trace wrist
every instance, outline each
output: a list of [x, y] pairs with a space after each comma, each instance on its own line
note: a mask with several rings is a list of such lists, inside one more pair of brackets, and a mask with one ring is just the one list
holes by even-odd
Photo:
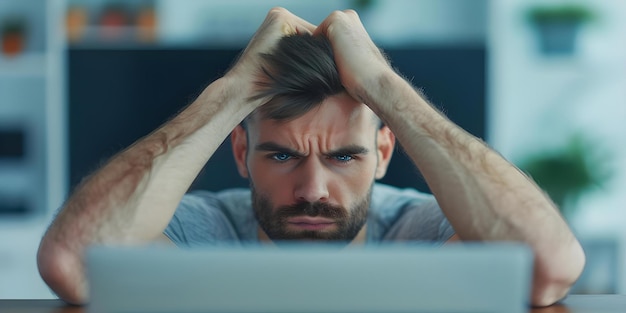
[[221, 87], [232, 100], [237, 107], [239, 107], [253, 110], [265, 103], [266, 99], [260, 99], [254, 98], [258, 93], [258, 88], [256, 79], [257, 77], [248, 73], [240, 73], [234, 69], [218, 80]]
[[421, 92], [413, 86], [403, 77], [391, 69], [389, 71], [385, 71], [370, 79], [368, 85], [363, 85], [360, 97], [361, 101], [370, 107], [375, 114], [383, 120], [386, 125], [392, 126], [402, 122], [401, 120], [410, 117], [413, 123], [428, 123], [434, 119], [438, 118], [440, 114], [431, 106]]
[[392, 100], [397, 93], [399, 88], [406, 83], [403, 78], [390, 68], [384, 68], [373, 75], [363, 75], [361, 80], [356, 82], [356, 87], [350, 92], [354, 98], [362, 102], [371, 108], [376, 114], [380, 114], [385, 105], [389, 105], [390, 100]]
[[240, 122], [251, 112], [256, 108], [250, 104], [243, 91], [241, 82], [230, 77], [223, 77], [214, 81], [205, 88], [198, 97], [182, 114], [187, 115], [195, 115], [200, 118], [205, 119], [211, 119], [217, 116], [222, 116], [219, 118], [225, 118], [236, 124]]

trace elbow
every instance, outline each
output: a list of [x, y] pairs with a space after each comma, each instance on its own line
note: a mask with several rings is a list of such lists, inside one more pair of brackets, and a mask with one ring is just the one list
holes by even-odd
[[585, 255], [583, 249], [575, 238], [572, 243], [566, 247], [560, 248], [558, 253], [552, 253], [546, 256], [536, 256], [532, 290], [531, 297], [531, 304], [535, 307], [543, 307], [552, 305], [563, 299], [568, 293], [572, 286], [578, 279], [582, 273], [585, 263]]
[[87, 285], [84, 276], [84, 269], [81, 257], [49, 239], [45, 236], [39, 247], [37, 254], [37, 265], [41, 277], [57, 296], [68, 303], [76, 305], [82, 305], [86, 303], [87, 299]]

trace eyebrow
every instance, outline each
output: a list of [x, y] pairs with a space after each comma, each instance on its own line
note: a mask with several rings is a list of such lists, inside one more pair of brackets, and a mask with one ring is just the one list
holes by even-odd
[[[298, 157], [304, 157], [305, 155], [298, 151], [282, 145], [270, 141], [261, 143], [255, 146], [255, 150], [258, 151], [278, 152], [285, 153]], [[353, 155], [366, 154], [370, 151], [368, 149], [362, 146], [353, 144], [354, 145], [349, 145], [324, 153], [328, 156], [347, 155]]]
[[278, 152], [284, 153], [298, 157], [303, 157], [304, 155], [298, 151], [278, 144], [274, 142], [264, 142], [255, 146], [255, 150], [257, 151]]

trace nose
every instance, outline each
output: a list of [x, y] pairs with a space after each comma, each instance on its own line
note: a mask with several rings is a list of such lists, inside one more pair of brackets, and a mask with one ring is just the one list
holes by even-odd
[[298, 202], [308, 202], [312, 203], [317, 202], [327, 202], [329, 197], [328, 186], [328, 177], [324, 165], [318, 160], [312, 157], [307, 159], [302, 163], [300, 165], [298, 171], [295, 172], [296, 178], [296, 182], [294, 190], [294, 196]]

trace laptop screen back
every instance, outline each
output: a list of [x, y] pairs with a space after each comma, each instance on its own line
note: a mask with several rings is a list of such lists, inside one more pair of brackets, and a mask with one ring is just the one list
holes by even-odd
[[190, 250], [157, 246], [137, 248], [122, 248], [98, 247], [90, 249], [87, 259], [91, 296], [88, 313], [166, 312], [447, 312], [516, 313], [527, 312], [532, 272], [532, 254], [526, 246], [502, 244], [457, 244], [441, 247], [413, 245], [374, 246], [341, 248], [325, 246], [290, 246], [286, 248], [250, 247], [243, 248], [217, 247]]

